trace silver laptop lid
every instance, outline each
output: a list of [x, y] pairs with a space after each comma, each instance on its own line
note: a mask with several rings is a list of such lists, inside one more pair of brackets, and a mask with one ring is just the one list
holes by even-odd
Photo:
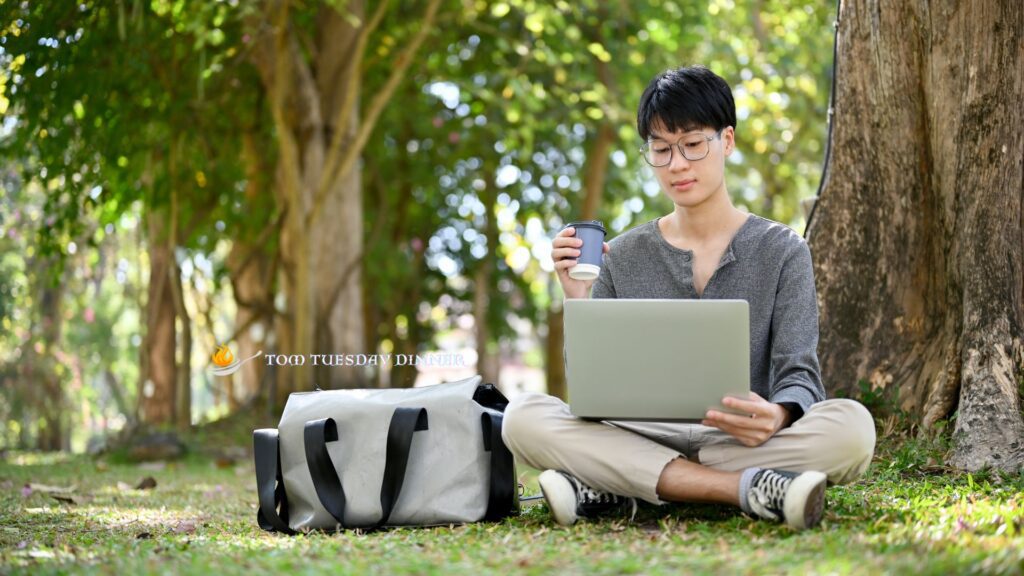
[[721, 398], [730, 394], [746, 397], [749, 390], [749, 305], [742, 300], [617, 299], [567, 299], [564, 316], [569, 404], [573, 414], [582, 418], [637, 420], [700, 421], [709, 407], [720, 407]]

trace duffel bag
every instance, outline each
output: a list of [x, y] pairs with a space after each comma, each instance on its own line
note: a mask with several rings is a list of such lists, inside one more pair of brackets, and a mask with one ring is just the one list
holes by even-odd
[[259, 507], [257, 518], [261, 529], [290, 533], [315, 529], [370, 529], [386, 526], [427, 526], [501, 519], [518, 512], [517, 485], [513, 457], [501, 439], [502, 414], [508, 401], [492, 384], [483, 384], [480, 375], [460, 381], [410, 389], [373, 389], [321, 390], [290, 394], [277, 429], [254, 430], [254, 451]]

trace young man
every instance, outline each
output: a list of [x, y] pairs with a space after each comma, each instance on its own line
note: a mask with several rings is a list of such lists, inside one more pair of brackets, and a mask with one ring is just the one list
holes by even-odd
[[810, 253], [804, 239], [784, 225], [740, 211], [732, 205], [724, 180], [725, 161], [735, 148], [735, 106], [728, 83], [701, 65], [667, 71], [654, 78], [641, 97], [636, 125], [644, 144], [641, 151], [674, 206], [673, 212], [623, 233], [604, 246], [604, 262], [597, 281], [577, 281], [568, 276], [581, 246], [572, 228], [561, 231], [553, 241], [552, 258], [566, 298], [604, 298], [690, 298], [747, 300], [750, 312], [751, 393], [748, 399], [724, 398], [723, 405], [750, 415], [746, 417], [709, 409], [702, 424], [615, 422], [589, 422], [575, 418], [562, 400], [542, 394], [523, 394], [511, 401], [504, 415], [503, 436], [517, 460], [544, 471], [538, 480], [556, 522], [566, 526], [578, 518], [636, 505], [636, 498], [655, 504], [667, 502], [715, 502], [735, 505], [753, 516], [783, 522], [799, 530], [819, 524], [823, 512], [825, 484], [852, 482], [866, 470], [873, 455], [875, 435], [872, 417], [857, 401], [825, 398], [817, 361], [818, 317]]

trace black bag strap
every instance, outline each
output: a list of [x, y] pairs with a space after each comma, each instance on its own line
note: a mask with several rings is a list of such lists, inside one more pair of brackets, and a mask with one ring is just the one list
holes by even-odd
[[280, 465], [279, 442], [279, 434], [277, 429], [258, 429], [253, 432], [254, 458], [259, 504], [257, 519], [260, 528], [267, 531], [277, 531], [289, 534], [295, 533], [288, 527], [288, 504]]
[[485, 408], [490, 408], [500, 412], [504, 412], [508, 404], [508, 400], [493, 383], [491, 383], [479, 384], [474, 393], [473, 400]]
[[[380, 494], [382, 513], [381, 519], [377, 523], [360, 528], [370, 529], [387, 524], [394, 506], [400, 495], [409, 458], [413, 432], [429, 429], [426, 408], [399, 407], [394, 410], [389, 427], [386, 448], [386, 459]], [[337, 425], [331, 417], [307, 422], [304, 429], [304, 445], [310, 474], [320, 502], [341, 528], [354, 528], [344, 524], [345, 493], [325, 443], [338, 440]]]
[[484, 445], [485, 450], [491, 452], [490, 463], [490, 484], [487, 511], [484, 518], [488, 521], [497, 521], [514, 514], [517, 508], [516, 499], [516, 481], [513, 456], [503, 442], [501, 436], [503, 414], [484, 410], [481, 417]]
[[320, 502], [340, 526], [344, 527], [345, 494], [325, 443], [338, 440], [337, 426], [333, 418], [324, 418], [306, 422], [304, 429], [304, 448], [307, 464], [315, 491]]
[[414, 432], [428, 430], [427, 410], [423, 408], [398, 407], [394, 411], [388, 432], [385, 469], [380, 494], [382, 517], [377, 526], [385, 525], [389, 519], [394, 506], [400, 495], [409, 458], [412, 439]]

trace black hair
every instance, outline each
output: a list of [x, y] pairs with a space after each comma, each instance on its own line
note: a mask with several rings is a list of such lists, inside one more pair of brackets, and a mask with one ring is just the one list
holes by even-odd
[[641, 97], [637, 115], [637, 131], [646, 142], [655, 126], [662, 126], [670, 132], [687, 131], [709, 127], [717, 131], [736, 124], [735, 104], [731, 89], [726, 81], [704, 66], [698, 65], [667, 70], [657, 75], [646, 88]]

